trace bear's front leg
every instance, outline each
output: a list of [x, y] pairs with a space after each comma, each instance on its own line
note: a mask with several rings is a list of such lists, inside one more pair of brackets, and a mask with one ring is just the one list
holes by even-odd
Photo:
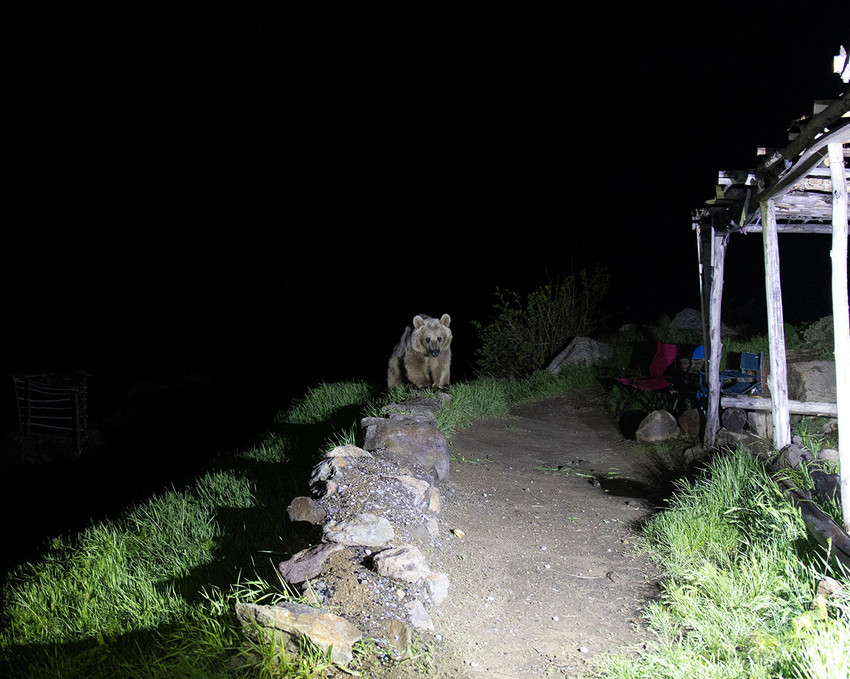
[[415, 386], [420, 389], [428, 389], [431, 383], [426, 368], [426, 358], [417, 353], [411, 352], [405, 358], [404, 362], [407, 379]]
[[433, 388], [441, 390], [446, 388], [450, 382], [450, 354], [444, 351], [437, 362], [432, 368], [432, 373], [434, 377]]

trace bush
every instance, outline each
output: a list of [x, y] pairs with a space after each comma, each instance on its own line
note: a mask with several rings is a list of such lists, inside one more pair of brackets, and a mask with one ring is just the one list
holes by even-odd
[[835, 341], [834, 330], [834, 317], [831, 315], [822, 318], [808, 326], [802, 331], [805, 347], [819, 359], [824, 360], [834, 360], [834, 345]]
[[496, 377], [522, 377], [545, 367], [573, 337], [590, 334], [597, 326], [600, 320], [599, 304], [608, 288], [609, 276], [606, 269], [598, 268], [592, 275], [582, 270], [577, 277], [570, 276], [550, 282], [523, 298], [515, 292], [497, 290], [493, 321], [486, 324], [474, 321], [473, 325], [480, 334], [481, 345], [476, 354], [479, 373]]

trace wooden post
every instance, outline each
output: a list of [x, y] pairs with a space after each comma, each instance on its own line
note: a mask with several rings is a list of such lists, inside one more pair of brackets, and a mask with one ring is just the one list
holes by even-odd
[[712, 449], [715, 445], [717, 433], [719, 429], [720, 409], [720, 385], [719, 370], [722, 351], [721, 334], [721, 312], [724, 276], [725, 256], [727, 244], [725, 235], [718, 235], [712, 228], [711, 253], [711, 281], [709, 319], [709, 346], [705, 348], [707, 361], [705, 370], [708, 378], [709, 390], [709, 396], [706, 415], [706, 423], [703, 447], [708, 450]]
[[777, 226], [774, 199], [769, 199], [760, 204], [762, 217], [765, 266], [765, 277], [771, 370], [769, 379], [772, 407], [774, 446], [779, 451], [791, 442], [784, 329]]
[[699, 278], [699, 286], [700, 296], [702, 329], [704, 352], [704, 356], [708, 356], [710, 352], [709, 329], [707, 312], [709, 305], [710, 277], [710, 266], [706, 261], [705, 243], [702, 228], [698, 220], [694, 224], [696, 235]]
[[842, 143], [829, 143], [828, 148], [832, 186], [832, 291], [834, 326], [839, 445], [840, 483], [844, 528], [850, 531], [850, 437], [847, 433], [850, 429], [850, 308], [848, 304], [847, 273], [848, 239], [848, 199]]

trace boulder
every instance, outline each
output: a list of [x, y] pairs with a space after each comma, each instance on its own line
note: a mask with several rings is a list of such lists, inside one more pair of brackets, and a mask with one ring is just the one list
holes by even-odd
[[638, 427], [635, 436], [638, 441], [644, 443], [652, 443], [664, 441], [681, 435], [681, 430], [676, 420], [670, 413], [665, 410], [655, 410], [645, 417]]
[[298, 653], [304, 639], [317, 646], [324, 654], [330, 652], [331, 661], [340, 665], [347, 665], [353, 658], [352, 645], [362, 638], [362, 632], [348, 621], [325, 610], [313, 608], [302, 604], [284, 602], [273, 606], [239, 603], [235, 604], [235, 611], [246, 635], [255, 641], [259, 641], [259, 634], [264, 631], [272, 640], [271, 648], [281, 647], [294, 654]]
[[801, 463], [812, 459], [811, 453], [797, 443], [793, 442], [783, 447], [774, 464], [779, 468], [797, 468]]
[[559, 375], [562, 364], [582, 363], [588, 366], [594, 365], [612, 357], [613, 351], [609, 345], [587, 337], [575, 337], [568, 346], [555, 357], [548, 367], [548, 371], [553, 375]]
[[836, 390], [836, 371], [834, 361], [797, 361], [789, 362], [787, 367], [788, 373], [788, 390], [790, 399], [802, 401], [835, 403], [837, 399]]
[[684, 451], [682, 460], [684, 464], [689, 466], [698, 462], [706, 458], [707, 456], [707, 452], [701, 444], [699, 445], [691, 446]]
[[702, 315], [698, 310], [687, 308], [677, 313], [670, 322], [670, 327], [674, 329], [702, 330]]
[[677, 420], [677, 422], [682, 431], [690, 436], [697, 438], [701, 436], [703, 425], [703, 417], [701, 411], [697, 408], [690, 408], [682, 413]]
[[[702, 330], [702, 314], [697, 310], [690, 308], [685, 308], [676, 314], [670, 322], [671, 329], [692, 330]], [[733, 335], [737, 334], [734, 330], [724, 323], [721, 323], [721, 332], [725, 335]]]
[[814, 489], [815, 493], [819, 498], [837, 503], [840, 503], [840, 478], [839, 474], [829, 473], [819, 470], [811, 470], [810, 475], [814, 484]]
[[435, 425], [410, 419], [388, 419], [371, 417], [362, 419], [361, 426], [365, 429], [364, 448], [382, 456], [404, 461], [411, 460], [433, 474], [436, 479], [441, 481], [448, 478], [450, 458], [447, 442], [444, 435]]

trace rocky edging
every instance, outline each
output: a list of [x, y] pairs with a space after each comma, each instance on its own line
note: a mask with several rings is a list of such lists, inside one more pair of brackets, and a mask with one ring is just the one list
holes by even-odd
[[329, 451], [313, 469], [310, 484], [311, 496], [296, 497], [286, 509], [290, 520], [304, 537], [307, 547], [279, 564], [280, 575], [288, 585], [303, 596], [311, 605], [283, 602], [272, 606], [237, 602], [235, 611], [247, 636], [255, 640], [262, 633], [289, 652], [298, 653], [307, 641], [329, 655], [333, 663], [346, 666], [353, 658], [353, 644], [362, 639], [370, 639], [398, 659], [407, 654], [414, 634], [435, 632], [429, 611], [443, 603], [450, 584], [447, 575], [432, 569], [441, 551], [439, 523], [441, 496], [438, 485], [449, 477], [449, 457], [447, 441], [436, 425], [436, 415], [446, 394], [438, 398], [419, 398], [383, 407], [384, 417], [363, 418], [364, 447], [342, 446]]

